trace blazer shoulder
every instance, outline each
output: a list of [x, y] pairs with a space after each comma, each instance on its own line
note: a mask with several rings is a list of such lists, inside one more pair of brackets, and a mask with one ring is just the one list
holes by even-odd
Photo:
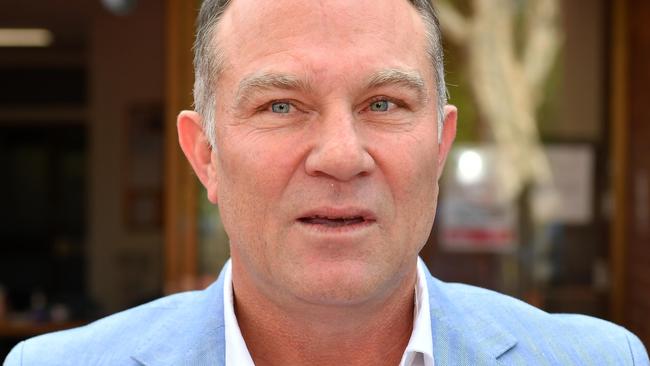
[[625, 330], [627, 333], [628, 344], [632, 355], [634, 365], [650, 366], [650, 359], [646, 349], [638, 337], [629, 331]]
[[549, 362], [553, 365], [576, 365], [580, 364], [599, 365], [635, 365], [650, 366], [647, 353], [643, 345], [636, 336], [624, 328], [611, 322], [589, 316], [574, 314], [551, 314], [512, 297], [489, 290], [462, 284], [445, 284], [447, 294], [452, 304], [457, 305], [460, 314], [472, 314], [472, 316], [481, 318], [483, 323], [500, 327], [514, 336], [517, 340], [516, 346], [502, 356], [502, 360], [535, 360]]
[[168, 322], [170, 318], [183, 318], [182, 310], [194, 302], [201, 292], [196, 291], [171, 295], [103, 318], [84, 326], [34, 337], [21, 342], [15, 346], [5, 360], [4, 366], [29, 365], [63, 365], [98, 364], [105, 365], [118, 364], [123, 365], [136, 364], [129, 356], [140, 340], [156, 337], [157, 330]]

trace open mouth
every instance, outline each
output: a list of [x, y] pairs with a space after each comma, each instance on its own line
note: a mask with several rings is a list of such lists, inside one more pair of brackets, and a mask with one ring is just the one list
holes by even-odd
[[362, 216], [336, 217], [330, 217], [326, 216], [314, 215], [315, 216], [302, 217], [297, 220], [305, 224], [314, 225], [320, 225], [333, 228], [340, 227], [363, 224], [370, 222]]

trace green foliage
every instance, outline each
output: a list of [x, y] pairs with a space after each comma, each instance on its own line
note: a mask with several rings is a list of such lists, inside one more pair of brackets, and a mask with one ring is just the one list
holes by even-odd
[[445, 64], [446, 72], [446, 81], [450, 96], [449, 103], [455, 105], [458, 109], [458, 125], [456, 141], [463, 143], [478, 142], [480, 138], [479, 131], [478, 113], [473, 96], [468, 73], [465, 71], [466, 67], [464, 63], [464, 55], [460, 48], [456, 47], [452, 44], [445, 44], [445, 54], [446, 60]]

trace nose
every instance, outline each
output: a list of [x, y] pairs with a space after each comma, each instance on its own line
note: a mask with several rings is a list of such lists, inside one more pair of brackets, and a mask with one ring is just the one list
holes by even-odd
[[319, 121], [318, 126], [314, 132], [315, 143], [308, 155], [305, 162], [306, 173], [312, 176], [327, 176], [340, 181], [349, 181], [356, 177], [370, 174], [375, 168], [375, 160], [368, 151], [360, 134], [351, 113], [341, 113]]

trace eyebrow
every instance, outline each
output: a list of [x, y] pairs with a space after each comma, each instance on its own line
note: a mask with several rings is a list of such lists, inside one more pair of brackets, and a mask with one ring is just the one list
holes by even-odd
[[263, 72], [250, 75], [241, 80], [236, 94], [235, 103], [236, 106], [243, 102], [262, 90], [274, 89], [293, 90], [307, 90], [311, 89], [309, 83], [295, 76], [290, 74], [270, 72]]
[[424, 79], [422, 77], [417, 71], [393, 68], [381, 70], [370, 76], [367, 81], [367, 88], [369, 89], [392, 85], [401, 85], [416, 92], [418, 96], [419, 101], [426, 101], [428, 95]]
[[[262, 72], [252, 74], [243, 78], [239, 84], [235, 99], [234, 105], [238, 106], [245, 101], [263, 90], [275, 89], [292, 90], [300, 90], [304, 91], [311, 90], [311, 85], [306, 81], [296, 76], [291, 74], [272, 72]], [[367, 79], [366, 84], [367, 89], [377, 88], [392, 85], [401, 85], [416, 92], [419, 101], [426, 101], [428, 95], [424, 80], [417, 71], [392, 68], [381, 70], [373, 74]]]

